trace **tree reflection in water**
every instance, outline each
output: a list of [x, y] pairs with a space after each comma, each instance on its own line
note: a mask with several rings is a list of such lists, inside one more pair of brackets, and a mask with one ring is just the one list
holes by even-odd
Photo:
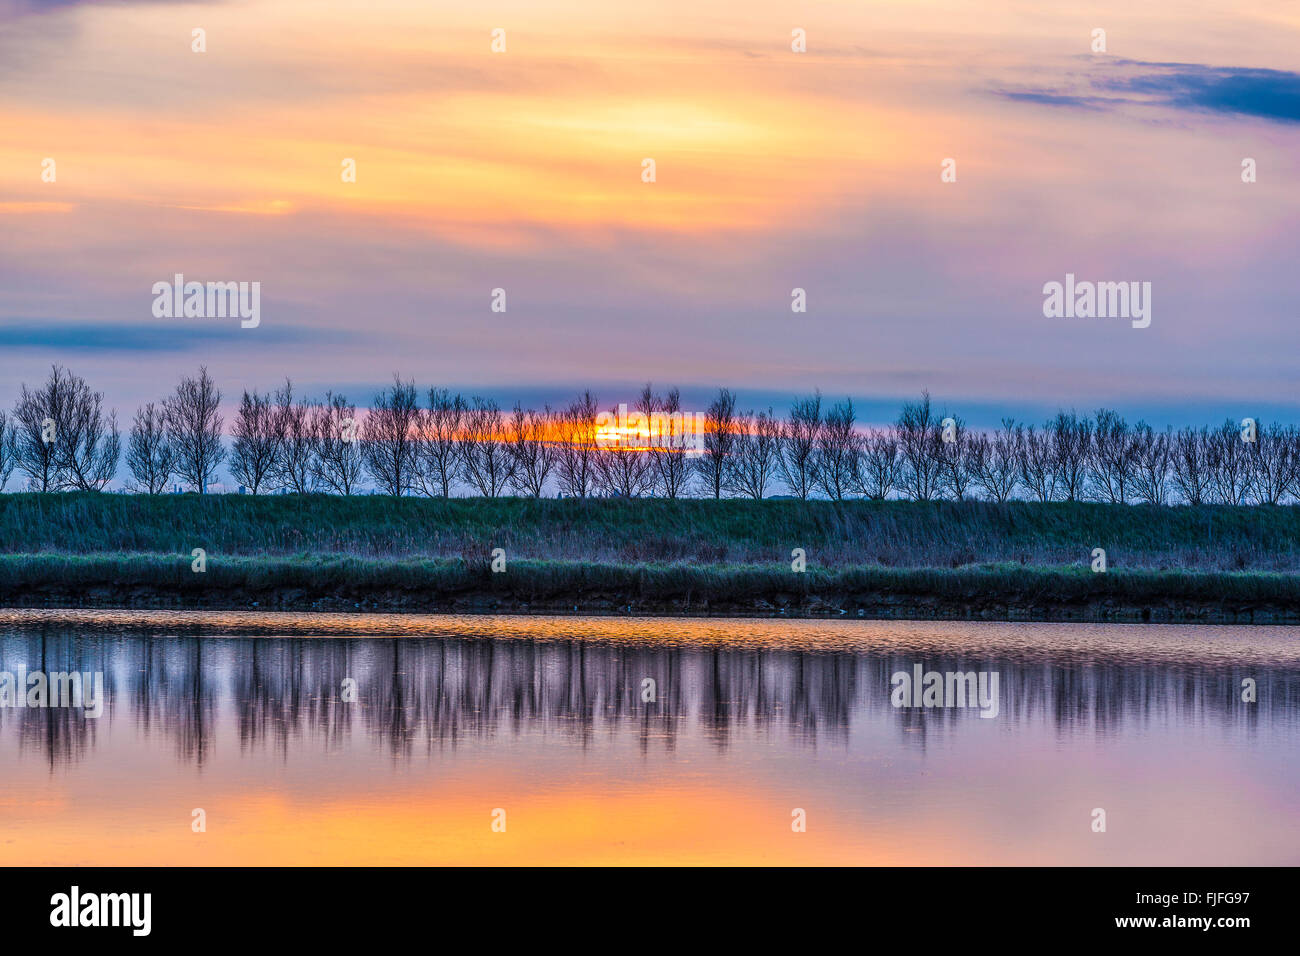
[[[210, 757], [220, 721], [234, 721], [241, 749], [276, 748], [287, 756], [292, 745], [308, 739], [327, 751], [342, 748], [358, 733], [399, 760], [474, 739], [529, 734], [558, 735], [585, 749], [606, 735], [633, 736], [641, 750], [673, 750], [680, 733], [699, 732], [724, 751], [735, 734], [780, 735], [800, 746], [848, 745], [851, 730], [863, 722], [893, 722], [907, 746], [924, 747], [931, 733], [958, 732], [962, 722], [979, 719], [977, 709], [896, 709], [889, 703], [891, 674], [920, 663], [928, 670], [997, 671], [1001, 679], [998, 723], [1050, 723], [1059, 735], [1110, 734], [1160, 721], [1209, 722], [1254, 728], [1264, 721], [1296, 723], [1300, 700], [1295, 662], [1235, 664], [1221, 658], [1207, 663], [1026, 651], [998, 655], [937, 652], [934, 647], [837, 650], [635, 643], [581, 639], [532, 640], [452, 637], [246, 638], [87, 633], [83, 629], [50, 625], [0, 634], [0, 669], [103, 671], [107, 698], [103, 718], [87, 719], [79, 709], [0, 709], [0, 735], [16, 735], [21, 754], [39, 752], [52, 768], [77, 762], [109, 726], [125, 720], [141, 737], [164, 736], [173, 744], [177, 759], [200, 766]], [[1241, 681], [1248, 676], [1258, 684], [1258, 704], [1241, 702]], [[345, 678], [357, 680], [357, 702], [343, 701]], [[655, 681], [655, 701], [642, 702], [644, 679]]]

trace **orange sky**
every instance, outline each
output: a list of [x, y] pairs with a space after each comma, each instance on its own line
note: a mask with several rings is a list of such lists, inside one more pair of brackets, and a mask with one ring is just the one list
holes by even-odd
[[[135, 368], [145, 354], [168, 380], [206, 361], [228, 393], [293, 376], [313, 392], [343, 388], [361, 403], [396, 371], [423, 381], [491, 392], [521, 385], [552, 397], [592, 383], [608, 405], [647, 381], [704, 391], [726, 383], [759, 404], [814, 388], [885, 402], [929, 388], [941, 399], [1001, 407], [1115, 403], [1137, 417], [1153, 407], [1184, 409], [1189, 386], [1206, 409], [1243, 401], [1294, 404], [1295, 329], [1288, 291], [1300, 205], [1297, 121], [1268, 114], [1268, 98], [1294, 71], [1300, 11], [1280, 0], [1230, 10], [1212, 2], [1099, 3], [1085, 9], [1006, 2], [760, 3], [665, 3], [646, 9], [591, 2], [462, 4], [383, 1], [365, 5], [276, 0], [208, 4], [10, 2], [0, 13], [0, 382], [13, 387], [61, 360], [127, 408], [157, 395]], [[1103, 324], [1044, 323], [1040, 287], [1067, 272], [1154, 282], [1158, 313], [1144, 336]], [[149, 287], [177, 272], [201, 279], [262, 281], [266, 319], [253, 336], [211, 325], [157, 324], [149, 314]], [[1249, 83], [1244, 114], [1205, 94], [1204, 83]], [[1260, 162], [1260, 181], [1244, 190], [1236, 172], [1246, 154]], [[486, 305], [494, 287], [510, 292], [510, 313], [495, 318]], [[791, 288], [807, 289], [809, 313], [790, 314]], [[1090, 53], [1090, 30], [1107, 29], [1108, 53]], [[957, 158], [958, 183], [938, 181], [943, 158]], [[491, 29], [505, 29], [506, 52], [492, 53]], [[642, 159], [656, 160], [656, 182], [641, 182]], [[794, 28], [806, 31], [807, 53], [790, 50]], [[40, 180], [44, 158], [56, 160], [56, 182]], [[341, 181], [343, 160], [356, 160], [356, 183]], [[206, 52], [191, 51], [193, 29], [205, 29]]]

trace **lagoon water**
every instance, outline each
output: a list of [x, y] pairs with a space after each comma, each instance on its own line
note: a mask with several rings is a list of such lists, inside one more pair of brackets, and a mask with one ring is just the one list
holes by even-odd
[[[971, 864], [1299, 864], [1300, 854], [1300, 628], [919, 622], [54, 611], [0, 611], [0, 670], [103, 672], [106, 701], [98, 720], [72, 708], [0, 708], [0, 864], [568, 864], [572, 863]], [[891, 705], [891, 676], [929, 669], [998, 675], [998, 714], [987, 719], [974, 707], [900, 708]], [[1106, 832], [1093, 832], [1094, 808], [1106, 810]], [[1241, 700], [1245, 679], [1256, 682], [1257, 701]], [[806, 833], [791, 829], [796, 809], [806, 815]], [[656, 701], [642, 701], [646, 678], [655, 681]], [[192, 830], [195, 809], [204, 810], [206, 832]], [[356, 680], [356, 701], [344, 700], [347, 678]]]

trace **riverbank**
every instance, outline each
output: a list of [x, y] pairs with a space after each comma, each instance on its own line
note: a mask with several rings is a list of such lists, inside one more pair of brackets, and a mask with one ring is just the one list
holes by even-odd
[[260, 557], [327, 555], [382, 559], [486, 559], [494, 548], [503, 548], [510, 559], [619, 565], [770, 565], [789, 562], [794, 548], [805, 550], [809, 568], [950, 568], [1003, 563], [1041, 567], [1087, 567], [1093, 548], [1105, 548], [1111, 570], [1300, 572], [1300, 506], [1156, 506], [1066, 502], [964, 502], [653, 499], [392, 498], [381, 496], [132, 495], [70, 492], [53, 494], [0, 494], [0, 553], [88, 555], [102, 553], [188, 554], [198, 546], [212, 555]]
[[204, 572], [194, 572], [190, 555], [106, 554], [84, 556], [0, 554], [0, 605], [14, 607], [411, 612], [859, 617], [863, 618], [1273, 624], [1300, 623], [1300, 578], [1292, 574], [1122, 570], [1094, 573], [1086, 568], [1045, 568], [1003, 564], [909, 569], [862, 567], [792, 571], [788, 565], [751, 566], [658, 564], [618, 565], [584, 562], [508, 560], [504, 571], [494, 572], [489, 562], [458, 559], [369, 559], [341, 556], [278, 558], [208, 555]]
[[[1153, 507], [1088, 503], [605, 499], [450, 499], [306, 496], [58, 494], [0, 494], [0, 604], [18, 607], [156, 608], [683, 615], [765, 615], [933, 619], [1246, 623], [1300, 623], [1300, 507]], [[1094, 548], [1106, 550], [1107, 572], [1093, 574], [1090, 565]], [[205, 554], [205, 571], [190, 569], [195, 548]], [[497, 548], [506, 570], [494, 573], [489, 562]], [[806, 560], [806, 572], [791, 570], [797, 552]]]

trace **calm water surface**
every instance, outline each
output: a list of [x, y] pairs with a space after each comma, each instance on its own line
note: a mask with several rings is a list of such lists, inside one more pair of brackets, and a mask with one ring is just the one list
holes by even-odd
[[[0, 610], [0, 671], [103, 671], [107, 703], [99, 720], [74, 709], [0, 709], [0, 864], [485, 863], [1300, 864], [1300, 628], [789, 621], [11, 611]], [[997, 672], [999, 713], [987, 720], [974, 708], [894, 708], [889, 678], [920, 663], [925, 670]], [[1107, 832], [1092, 833], [1092, 808], [1106, 809]], [[1240, 700], [1244, 678], [1257, 682], [1257, 703]], [[193, 809], [206, 811], [207, 832], [191, 831]], [[806, 811], [807, 832], [791, 831], [795, 808]], [[646, 677], [657, 683], [654, 703], [641, 700]], [[346, 678], [356, 680], [357, 701], [342, 700]], [[491, 831], [496, 809], [505, 810], [506, 832]]]

